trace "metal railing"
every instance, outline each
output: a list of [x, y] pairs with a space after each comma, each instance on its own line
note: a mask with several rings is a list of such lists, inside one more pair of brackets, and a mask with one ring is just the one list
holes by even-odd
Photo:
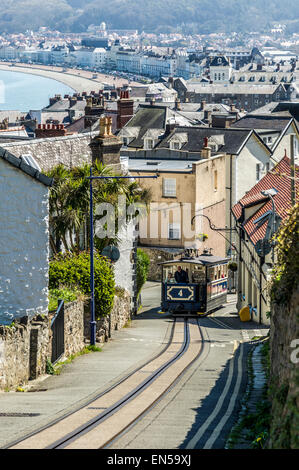
[[64, 301], [59, 299], [58, 303], [58, 307], [56, 313], [51, 322], [52, 338], [52, 352], [51, 361], [53, 365], [57, 361], [63, 354], [65, 350], [64, 337]]

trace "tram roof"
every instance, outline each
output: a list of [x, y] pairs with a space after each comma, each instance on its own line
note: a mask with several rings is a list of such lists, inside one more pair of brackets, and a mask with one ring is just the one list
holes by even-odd
[[179, 259], [166, 261], [157, 264], [162, 265], [180, 265], [180, 263], [186, 263], [204, 265], [222, 264], [226, 263], [231, 259], [229, 258], [225, 258], [212, 255], [202, 255], [197, 257], [191, 258], [187, 258], [189, 257]]

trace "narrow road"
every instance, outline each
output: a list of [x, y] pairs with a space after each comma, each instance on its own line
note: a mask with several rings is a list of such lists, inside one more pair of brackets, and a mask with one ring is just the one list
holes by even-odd
[[28, 438], [12, 446], [13, 449], [40, 449], [44, 448], [91, 449], [97, 449], [104, 446], [137, 419], [164, 394], [177, 379], [202, 352], [202, 336], [196, 319], [186, 319], [178, 318], [173, 323], [173, 332], [171, 340], [165, 350], [151, 361], [140, 368], [113, 388], [102, 394], [96, 399], [76, 412]]
[[160, 283], [147, 283], [142, 292], [142, 311], [129, 327], [113, 333], [111, 341], [104, 346], [103, 351], [78, 358], [72, 363], [67, 365], [60, 376], [47, 377], [40, 383], [28, 385], [34, 393], [0, 393], [0, 446], [6, 448], [30, 449], [47, 448], [63, 448], [156, 449], [216, 449], [224, 448], [227, 436], [236, 418], [247, 377], [246, 361], [252, 337], [267, 335], [268, 328], [251, 323], [241, 323], [235, 309], [235, 298], [231, 295], [226, 305], [208, 317], [185, 321], [181, 317], [175, 321], [170, 315], [159, 315], [160, 297]]

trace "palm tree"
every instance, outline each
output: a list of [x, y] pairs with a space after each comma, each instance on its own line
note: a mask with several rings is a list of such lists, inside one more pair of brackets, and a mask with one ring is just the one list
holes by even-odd
[[[48, 172], [48, 176], [54, 178], [54, 185], [51, 189], [50, 196], [50, 222], [51, 230], [50, 241], [53, 252], [57, 253], [55, 239], [61, 240], [66, 251], [80, 252], [80, 232], [85, 226], [85, 233], [87, 232], [89, 212], [90, 197], [89, 184], [90, 167], [87, 163], [82, 166], [70, 169], [66, 169], [63, 165], [59, 165]], [[116, 215], [118, 215], [118, 197], [122, 194], [125, 198], [127, 205], [138, 202], [148, 202], [150, 196], [148, 190], [141, 190], [136, 182], [133, 183], [126, 179], [116, 179], [94, 180], [93, 187], [94, 204], [96, 205], [104, 202], [113, 204], [115, 209]], [[114, 176], [111, 169], [98, 162], [93, 165], [93, 176]], [[117, 236], [117, 232], [120, 227], [117, 227], [116, 234], [114, 238], [99, 239], [96, 246], [100, 249], [108, 244], [117, 244], [118, 240]], [[95, 221], [104, 216], [96, 215]]]

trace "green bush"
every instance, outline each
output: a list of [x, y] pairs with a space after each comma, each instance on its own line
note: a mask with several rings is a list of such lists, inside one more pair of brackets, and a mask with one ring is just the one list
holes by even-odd
[[[49, 289], [60, 289], [63, 287], [67, 287], [71, 289], [77, 290], [90, 297], [90, 256], [88, 252], [82, 252], [78, 254], [69, 253], [57, 255], [54, 260], [50, 263], [49, 274]], [[109, 315], [113, 305], [115, 289], [114, 275], [110, 263], [104, 258], [95, 253], [94, 260], [95, 299], [96, 318]]]
[[58, 306], [58, 300], [64, 300], [65, 303], [70, 302], [77, 300], [81, 293], [80, 291], [68, 288], [63, 288], [61, 289], [50, 289], [49, 294], [49, 311], [52, 311], [57, 310]]
[[139, 294], [141, 290], [142, 286], [143, 286], [147, 279], [149, 268], [150, 263], [150, 259], [148, 255], [143, 251], [141, 249], [137, 249], [137, 293]]

